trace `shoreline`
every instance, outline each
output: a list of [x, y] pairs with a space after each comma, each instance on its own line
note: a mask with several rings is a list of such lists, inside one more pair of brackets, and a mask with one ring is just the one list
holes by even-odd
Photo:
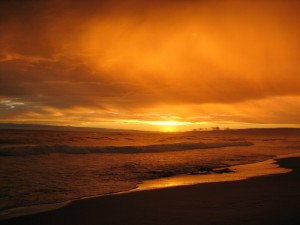
[[288, 169], [280, 167], [277, 160], [283, 159], [300, 157], [300, 153], [293, 153], [295, 154], [281, 155], [274, 158], [259, 162], [227, 167], [234, 172], [229, 172], [218, 174], [206, 174], [192, 175], [188, 174], [150, 180], [147, 180], [139, 184], [136, 188], [125, 191], [100, 195], [83, 197], [82, 198], [70, 200], [65, 202], [44, 204], [20, 207], [3, 210], [0, 214], [0, 221], [4, 221], [24, 216], [28, 216], [42, 213], [46, 213], [50, 211], [58, 210], [67, 206], [72, 203], [92, 199], [103, 198], [101, 197], [127, 194], [137, 192], [162, 189], [167, 189], [175, 187], [200, 185], [206, 183], [217, 183], [238, 181], [250, 179], [252, 178], [292, 172], [292, 169]]
[[55, 225], [59, 224], [70, 225], [80, 225], [84, 224], [95, 225], [103, 224], [108, 225], [122, 225], [126, 224], [135, 225], [180, 225], [184, 224], [193, 225], [254, 225], [291, 225], [300, 224], [300, 216], [298, 212], [300, 201], [300, 157], [294, 158], [284, 158], [278, 159], [278, 164], [282, 167], [294, 170], [289, 173], [266, 176], [256, 177], [249, 179], [229, 182], [209, 183], [194, 185], [181, 186], [143, 191], [139, 191], [123, 194], [115, 195], [111, 195], [72, 202], [68, 205], [60, 209], [32, 215], [13, 218], [8, 220], [0, 221], [4, 225]]

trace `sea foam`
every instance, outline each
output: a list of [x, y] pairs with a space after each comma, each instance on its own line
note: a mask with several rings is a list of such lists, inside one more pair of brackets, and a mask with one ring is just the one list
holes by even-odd
[[178, 151], [200, 149], [218, 148], [238, 146], [250, 146], [254, 143], [246, 141], [241, 142], [219, 142], [213, 143], [195, 142], [186, 142], [167, 144], [140, 145], [122, 146], [81, 146], [59, 145], [51, 145], [17, 146], [6, 146], [0, 147], [0, 156], [23, 156], [30, 155], [47, 154], [54, 153], [77, 154], [104, 153], [112, 154], [115, 153], [121, 154], [144, 153], [167, 152], [174, 151]]

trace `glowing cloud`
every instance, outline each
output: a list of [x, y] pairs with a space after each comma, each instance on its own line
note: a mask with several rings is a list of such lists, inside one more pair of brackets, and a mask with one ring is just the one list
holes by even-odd
[[[69, 1], [12, 1], [7, 0], [1, 2], [0, 44], [0, 122], [19, 122], [79, 125], [145, 129], [157, 129], [157, 127], [176, 127], [180, 130], [219, 125], [227, 127], [280, 126], [300, 126], [299, 110], [300, 106], [300, 66], [299, 1], [269, 0], [224, 1], [220, 0], [206, 1], [187, 0], [145, 1], [130, 0], [126, 1], [81, 1], [77, 0]], [[141, 121], [136, 123], [127, 121]]]

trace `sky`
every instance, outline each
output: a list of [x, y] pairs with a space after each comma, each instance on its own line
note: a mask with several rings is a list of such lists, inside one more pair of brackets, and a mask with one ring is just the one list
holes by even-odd
[[82, 126], [165, 131], [179, 131], [197, 129], [207, 129], [218, 126], [222, 128], [280, 127], [300, 127], [300, 2], [296, 0], [163, 0], [144, 1], [140, 0], [45, 0], [41, 1], [29, 0], [0, 0], [0, 122]]

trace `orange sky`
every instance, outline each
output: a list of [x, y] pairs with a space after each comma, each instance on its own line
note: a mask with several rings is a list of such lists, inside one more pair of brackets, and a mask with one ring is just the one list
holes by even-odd
[[235, 128], [256, 127], [300, 127], [300, 5], [300, 1], [258, 0], [187, 0], [143, 1], [139, 0], [107, 1], [77, 0], [13, 1], [8, 0], [0, 2], [0, 122], [35, 123], [61, 125], [88, 126], [169, 131], [208, 128], [215, 126]]

